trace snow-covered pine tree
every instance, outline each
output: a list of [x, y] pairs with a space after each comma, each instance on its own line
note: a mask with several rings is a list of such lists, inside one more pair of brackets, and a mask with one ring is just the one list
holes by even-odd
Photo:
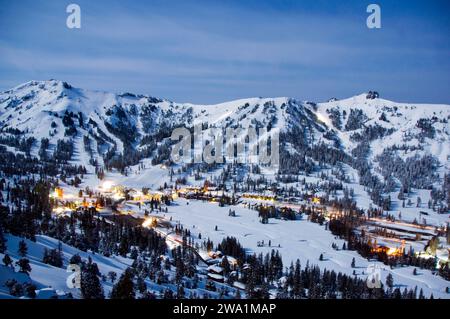
[[127, 268], [121, 276], [117, 283], [113, 286], [110, 297], [112, 299], [135, 299], [135, 294], [134, 287], [132, 270], [131, 268]]
[[28, 251], [28, 248], [26, 242], [23, 240], [22, 240], [19, 242], [18, 253], [21, 257], [25, 257]]
[[81, 276], [81, 294], [84, 299], [104, 299], [104, 293], [98, 275], [98, 269], [97, 265], [89, 260], [88, 264], [82, 267]]

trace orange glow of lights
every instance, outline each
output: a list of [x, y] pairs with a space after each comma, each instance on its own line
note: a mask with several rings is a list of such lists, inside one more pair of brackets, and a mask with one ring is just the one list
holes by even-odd
[[62, 188], [58, 187], [55, 188], [54, 197], [62, 199], [64, 195], [64, 192]]
[[152, 217], [153, 218], [149, 218], [145, 220], [142, 224], [143, 227], [148, 228], [152, 228], [156, 227], [157, 223], [157, 222], [156, 218]]

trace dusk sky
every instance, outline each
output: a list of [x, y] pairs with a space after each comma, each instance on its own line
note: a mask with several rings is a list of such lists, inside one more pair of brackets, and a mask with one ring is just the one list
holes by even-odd
[[[0, 91], [30, 80], [43, 80], [53, 78], [66, 81], [77, 87], [118, 92], [126, 91], [147, 94], [179, 102], [214, 103], [241, 98], [259, 96], [267, 97], [288, 96], [304, 100], [323, 101], [332, 97], [343, 98], [376, 89], [383, 98], [404, 102], [450, 103], [450, 1], [344, 1], [340, 0], [274, 1], [255, 0], [225, 1], [94, 1], [12, 1], [0, 0]], [[66, 25], [66, 5], [77, 2], [81, 8], [81, 29], [69, 29]], [[382, 29], [368, 29], [366, 8], [371, 2], [381, 5]]]

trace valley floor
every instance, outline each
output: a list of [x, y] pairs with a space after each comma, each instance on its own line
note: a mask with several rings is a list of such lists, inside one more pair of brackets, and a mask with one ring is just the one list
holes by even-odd
[[[228, 216], [229, 207], [219, 207], [217, 204], [192, 200], [178, 199], [173, 206], [169, 206], [168, 213], [164, 214], [164, 218], [180, 223], [190, 230], [194, 238], [198, 238], [200, 232], [203, 239], [210, 238], [213, 242], [218, 243], [225, 237], [230, 236], [236, 237], [241, 244], [251, 253], [267, 253], [273, 249], [279, 250], [283, 258], [284, 267], [288, 266], [298, 258], [303, 266], [307, 263], [316, 264], [322, 269], [330, 269], [351, 275], [355, 271], [356, 275], [363, 279], [367, 277], [367, 267], [375, 263], [382, 268], [381, 275], [384, 282], [388, 274], [392, 273], [396, 287], [413, 287], [417, 285], [418, 289], [422, 288], [427, 295], [432, 293], [437, 298], [450, 298], [444, 289], [450, 284], [438, 275], [434, 275], [428, 270], [419, 270], [417, 276], [412, 275], [414, 267], [404, 267], [391, 269], [387, 266], [379, 262], [371, 261], [361, 257], [356, 251], [336, 250], [331, 247], [332, 243], [336, 243], [338, 247], [342, 247], [345, 241], [334, 236], [323, 226], [303, 220], [290, 221], [271, 219], [269, 224], [260, 224], [257, 211], [238, 206], [230, 207], [236, 211], [236, 217]], [[351, 267], [352, 258], [356, 259], [356, 268]], [[257, 241], [264, 241], [264, 247], [258, 247]], [[143, 216], [143, 212], [138, 210], [136, 215]], [[319, 255], [323, 254], [323, 261], [319, 261]], [[159, 217], [164, 213], [151, 214]], [[219, 227], [215, 231], [215, 225]], [[271, 246], [267, 245], [271, 240]]]

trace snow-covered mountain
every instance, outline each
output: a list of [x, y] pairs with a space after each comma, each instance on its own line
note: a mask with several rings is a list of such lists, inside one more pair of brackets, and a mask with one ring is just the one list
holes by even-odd
[[72, 141], [73, 149], [69, 155], [74, 162], [92, 169], [94, 165], [120, 169], [137, 164], [144, 158], [153, 158], [152, 164], [160, 164], [169, 160], [170, 147], [169, 138], [174, 127], [191, 126], [201, 123], [204, 128], [268, 127], [281, 130], [280, 174], [311, 173], [327, 166], [334, 167], [340, 162], [357, 169], [360, 183], [370, 188], [381, 188], [384, 182], [385, 192], [393, 191], [398, 186], [431, 189], [432, 185], [441, 186], [444, 175], [450, 169], [450, 105], [443, 105], [398, 103], [379, 98], [377, 91], [342, 100], [333, 99], [324, 103], [303, 102], [289, 98], [249, 98], [213, 105], [182, 104], [148, 96], [129, 93], [118, 94], [78, 89], [62, 81], [51, 80], [28, 82], [0, 94], [0, 124], [2, 144], [36, 155], [48, 156], [57, 150], [58, 140]]
[[[448, 172], [449, 167], [450, 151], [450, 126], [448, 122], [450, 118], [450, 105], [426, 104], [413, 104], [393, 102], [379, 98], [370, 98], [370, 94], [363, 94], [347, 99], [330, 101], [326, 103], [319, 103], [317, 112], [318, 118], [324, 121], [327, 125], [335, 130], [345, 149], [350, 150], [359, 142], [365, 140], [371, 143], [372, 157], [381, 154], [385, 148], [401, 148], [405, 156], [411, 156], [429, 154], [436, 156]], [[350, 118], [354, 118], [355, 122], [349, 122]]]
[[[45, 137], [55, 139], [76, 135], [65, 131], [72, 123], [68, 118], [64, 121], [65, 114], [72, 118], [76, 130], [82, 134], [100, 135], [105, 142], [117, 143], [118, 151], [122, 151], [124, 142], [133, 145], [138, 145], [146, 135], [156, 134], [158, 131], [182, 125], [191, 126], [196, 123], [206, 123], [210, 126], [220, 127], [238, 125], [245, 127], [257, 124], [263, 126], [271, 125], [286, 128], [301, 124], [306, 121], [324, 130], [325, 126], [317, 121], [311, 107], [306, 104], [287, 98], [264, 99], [260, 98], [243, 99], [214, 105], [204, 105], [182, 104], [147, 96], [128, 93], [118, 94], [85, 90], [72, 87], [64, 82], [52, 80], [48, 81], [31, 81], [2, 93], [0, 97], [1, 128], [13, 127], [37, 137]], [[81, 112], [83, 125], [78, 118]]]
[[[101, 181], [92, 173], [106, 170], [106, 181], [144, 192], [143, 188], [156, 189], [177, 179], [181, 185], [193, 184], [204, 186], [204, 180], [209, 178], [225, 191], [235, 188], [241, 195], [255, 191], [276, 193], [278, 204], [296, 208], [312, 193], [329, 202], [350, 199], [369, 216], [370, 207], [380, 208], [386, 221], [375, 221], [386, 227], [394, 215], [409, 232], [419, 223], [443, 228], [447, 223], [450, 201], [450, 105], [414, 104], [399, 103], [381, 99], [376, 91], [341, 100], [333, 99], [323, 103], [305, 102], [290, 98], [249, 98], [213, 105], [198, 105], [174, 102], [149, 96], [127, 93], [119, 94], [78, 89], [60, 80], [28, 82], [0, 94], [0, 153], [2, 157], [2, 198], [6, 198], [5, 204], [14, 209], [23, 188], [30, 187], [27, 181], [19, 182], [15, 178], [34, 174], [54, 179], [70, 198], [78, 198], [87, 188], [96, 189]], [[317, 260], [316, 252], [324, 252], [326, 267], [354, 275], [355, 269], [347, 267], [354, 261], [363, 268], [369, 264], [365, 257], [338, 247], [345, 244], [320, 223], [308, 223], [301, 217], [295, 224], [285, 219], [268, 226], [261, 224], [259, 212], [246, 206], [235, 205], [238, 217], [230, 215], [232, 209], [200, 201], [189, 204], [189, 200], [178, 198], [176, 205], [170, 206], [168, 224], [180, 222], [193, 232], [195, 239], [200, 243], [202, 238], [210, 238], [218, 244], [224, 236], [233, 235], [248, 249], [255, 252], [268, 252], [276, 244], [283, 253], [285, 265], [299, 258], [304, 262]], [[206, 130], [231, 128], [264, 127], [280, 131], [280, 168], [229, 165], [200, 167], [174, 165], [169, 170], [172, 129], [182, 126], [190, 128], [198, 123]], [[56, 249], [60, 243], [48, 233], [38, 236], [36, 243], [28, 241], [30, 247], [31, 277], [40, 297], [55, 295], [65, 296], [65, 270], [59, 266], [52, 278], [41, 259], [45, 248]], [[393, 273], [396, 281], [411, 287], [419, 285], [427, 294], [432, 292], [441, 297], [447, 297], [442, 278], [436, 279], [434, 274], [428, 270], [416, 278], [411, 267], [383, 268], [383, 276]], [[93, 258], [104, 275], [110, 271], [123, 272], [133, 260], [123, 257], [102, 257], [98, 255]], [[30, 280], [15, 273], [12, 267], [0, 266], [0, 286], [4, 287], [10, 276], [20, 282]], [[7, 250], [15, 262], [21, 255], [14, 252], [20, 239], [11, 232], [7, 237]], [[67, 244], [62, 247], [65, 260], [77, 253], [85, 259], [91, 254]], [[124, 206], [123, 211], [142, 218], [148, 217], [135, 202]], [[408, 241], [411, 246], [421, 252], [434, 234]], [[28, 231], [12, 217], [8, 227], [26, 236]], [[165, 289], [164, 283], [155, 285], [150, 279], [147, 283], [155, 294]], [[0, 298], [9, 297], [8, 290], [0, 288]], [[105, 291], [109, 293], [113, 284], [103, 283]], [[270, 242], [267, 247], [258, 243], [263, 239]], [[198, 292], [207, 293], [203, 285]], [[152, 216], [160, 218], [160, 213], [154, 212]], [[45, 210], [33, 202], [39, 211]], [[16, 183], [20, 188], [10, 190]], [[70, 245], [81, 245], [73, 240]]]

